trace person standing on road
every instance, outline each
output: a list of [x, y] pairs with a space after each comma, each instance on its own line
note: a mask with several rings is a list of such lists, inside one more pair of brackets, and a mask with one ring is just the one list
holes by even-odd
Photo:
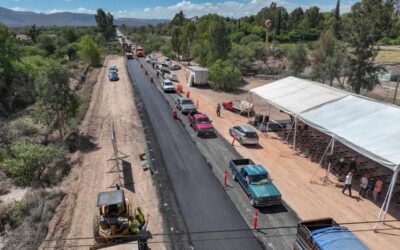
[[348, 172], [348, 174], [346, 176], [344, 188], [343, 188], [342, 192], [344, 195], [345, 190], [347, 189], [349, 190], [349, 194], [350, 198], [352, 196], [351, 192], [352, 182], [352, 176], [353, 176], [352, 172]]
[[221, 107], [220, 103], [218, 103], [216, 110], [217, 116], [220, 117]]
[[365, 198], [365, 196], [368, 184], [368, 174], [364, 174], [364, 175], [361, 179], [359, 194], [359, 196], [360, 196], [364, 198]]
[[378, 195], [381, 191], [382, 190], [383, 182], [381, 179], [382, 178], [378, 178], [376, 182], [375, 181], [375, 186], [373, 192], [373, 200], [376, 202], [378, 199]]

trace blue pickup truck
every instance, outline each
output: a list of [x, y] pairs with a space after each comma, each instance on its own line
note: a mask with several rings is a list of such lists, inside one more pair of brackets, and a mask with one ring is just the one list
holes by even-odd
[[235, 160], [230, 160], [229, 167], [232, 172], [234, 180], [239, 182], [242, 187], [249, 197], [251, 201], [251, 205], [255, 207], [261, 207], [265, 206], [278, 205], [282, 202], [281, 198], [281, 194], [274, 184], [273, 185], [272, 180], [264, 167], [260, 165], [256, 164], [250, 159], [239, 159]]

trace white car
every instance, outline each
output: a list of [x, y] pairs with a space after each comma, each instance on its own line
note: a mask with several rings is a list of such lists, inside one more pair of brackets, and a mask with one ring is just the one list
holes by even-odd
[[172, 81], [178, 82], [178, 76], [175, 74], [168, 74], [167, 77], [169, 79]]
[[167, 79], [163, 81], [162, 84], [162, 88], [164, 92], [176, 92], [174, 85], [170, 80]]
[[169, 58], [165, 58], [163, 62], [163, 64], [165, 64], [169, 67], [173, 66], [172, 65], [172, 60]]

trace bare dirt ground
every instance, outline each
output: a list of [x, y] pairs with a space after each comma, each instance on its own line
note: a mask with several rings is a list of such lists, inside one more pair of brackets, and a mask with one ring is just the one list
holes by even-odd
[[[135, 193], [125, 189], [125, 194], [130, 200], [134, 207], [140, 206], [146, 216], [150, 214], [149, 223], [147, 229], [153, 233], [163, 233], [163, 222], [159, 210], [159, 204], [155, 188], [151, 178], [150, 172], [141, 170], [139, 155], [145, 151], [145, 138], [141, 121], [134, 103], [132, 88], [127, 74], [123, 57], [119, 56], [107, 56], [92, 95], [91, 103], [85, 118], [82, 123], [80, 132], [92, 137], [98, 148], [89, 152], [78, 152], [73, 158], [78, 163], [62, 183], [61, 188], [67, 194], [57, 209], [53, 218], [49, 225], [48, 241], [43, 243], [41, 248], [50, 247], [60, 249], [70, 249], [70, 246], [74, 249], [87, 249], [89, 245], [94, 244], [92, 225], [93, 216], [97, 211], [96, 204], [98, 192], [111, 191], [117, 177], [115, 173], [107, 173], [113, 168], [113, 162], [108, 160], [113, 155], [110, 132], [111, 124], [114, 123], [119, 151], [129, 156], [125, 160], [131, 163], [135, 189]], [[120, 80], [116, 82], [108, 82], [107, 69], [109, 64], [114, 64], [118, 67]], [[165, 245], [160, 243], [150, 245], [152, 249], [165, 249]], [[55, 238], [88, 238], [90, 239], [74, 240], [65, 240], [51, 241]], [[117, 249], [132, 249], [132, 245], [119, 245]], [[155, 237], [156, 242], [164, 241], [163, 237]]]
[[[341, 188], [334, 185], [322, 186], [322, 179], [325, 175], [325, 170], [319, 168], [318, 164], [312, 162], [307, 158], [300, 156], [288, 145], [279, 140], [273, 132], [267, 138], [265, 134], [260, 136], [260, 148], [240, 146], [238, 143], [235, 148], [243, 157], [252, 159], [256, 162], [263, 164], [269, 171], [275, 183], [283, 194], [283, 198], [288, 205], [295, 210], [299, 217], [303, 220], [324, 217], [332, 217], [339, 222], [376, 221], [380, 207], [369, 199], [358, 199], [358, 186], [353, 188], [353, 198], [341, 194]], [[184, 86], [184, 91], [190, 91], [190, 96], [195, 102], [199, 99], [199, 110], [209, 115], [214, 122], [214, 126], [221, 135], [230, 142], [232, 139], [228, 132], [228, 128], [237, 124], [244, 124], [248, 123], [248, 118], [222, 109], [222, 117], [218, 118], [215, 113], [216, 105], [226, 100], [243, 99], [250, 98], [247, 90], [268, 83], [264, 80], [247, 78], [250, 83], [236, 93], [217, 92], [210, 89], [203, 89], [187, 87], [184, 66], [182, 70], [173, 72], [179, 76], [179, 80]], [[392, 222], [380, 227], [381, 231], [376, 233], [372, 231], [373, 224], [347, 225], [370, 249], [397, 249], [400, 244], [400, 222]], [[259, 99], [254, 99], [256, 113], [267, 113], [270, 106]], [[392, 206], [390, 213], [386, 216], [386, 220], [392, 220], [400, 217], [399, 207]], [[276, 120], [289, 118], [288, 116], [272, 107], [271, 117]], [[335, 177], [330, 176], [334, 182], [339, 183]], [[315, 177], [311, 179], [316, 169], [318, 169]]]

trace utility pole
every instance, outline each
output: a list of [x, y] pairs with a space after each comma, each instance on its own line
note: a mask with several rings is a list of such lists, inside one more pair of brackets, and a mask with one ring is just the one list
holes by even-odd
[[396, 100], [397, 94], [398, 89], [400, 80], [400, 76], [398, 76], [396, 86], [393, 100], [393, 104], [396, 104]]

